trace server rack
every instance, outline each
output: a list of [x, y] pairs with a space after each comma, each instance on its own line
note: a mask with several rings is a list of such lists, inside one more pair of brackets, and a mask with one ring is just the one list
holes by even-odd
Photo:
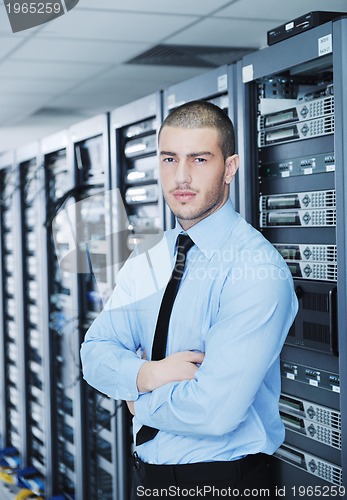
[[46, 183], [46, 240], [48, 288], [47, 315], [46, 321], [49, 328], [51, 343], [50, 355], [52, 371], [52, 440], [54, 472], [52, 479], [51, 492], [63, 492], [67, 499], [113, 498], [116, 483], [115, 472], [115, 433], [112, 419], [114, 404], [88, 386], [82, 379], [79, 357], [79, 351], [85, 332], [102, 307], [110, 292], [110, 239], [105, 228], [105, 190], [109, 189], [108, 115], [101, 115], [73, 126], [68, 130], [45, 139], [42, 143]]
[[[111, 177], [113, 197], [116, 201], [113, 205], [113, 237], [114, 245], [113, 249], [114, 279], [119, 269], [136, 245], [145, 241], [148, 236], [160, 235], [165, 226], [165, 219], [163, 198], [158, 182], [158, 161], [156, 157], [157, 145], [157, 133], [162, 121], [162, 95], [160, 91], [113, 110], [110, 117]], [[122, 404], [117, 415], [119, 459], [118, 466], [119, 486], [118, 499], [125, 500], [129, 497], [128, 493], [130, 472], [129, 467], [132, 444], [130, 415], [126, 407]]]
[[48, 291], [45, 296], [44, 317], [45, 331], [49, 339], [48, 352], [46, 353], [49, 370], [47, 381], [50, 387], [50, 426], [51, 434], [48, 440], [51, 456], [50, 473], [47, 486], [48, 494], [63, 493], [67, 499], [76, 499], [82, 487], [80, 465], [76, 459], [76, 433], [80, 433], [80, 425], [77, 419], [79, 414], [77, 407], [80, 403], [80, 371], [70, 360], [74, 355], [69, 343], [75, 338], [78, 327], [78, 314], [77, 275], [72, 272], [75, 267], [74, 240], [65, 224], [64, 213], [74, 203], [70, 196], [74, 187], [74, 179], [68, 131], [64, 130], [41, 140], [42, 159], [44, 167], [44, 182], [43, 203], [45, 212], [43, 256], [42, 262], [43, 272], [43, 289]]
[[25, 405], [21, 410], [26, 419], [25, 431], [26, 453], [23, 457], [25, 468], [17, 473], [17, 479], [23, 487], [30, 487], [38, 495], [47, 493], [45, 485], [50, 463], [50, 448], [48, 444], [50, 415], [50, 389], [47, 376], [49, 372], [46, 355], [48, 348], [47, 344], [49, 340], [45, 330], [43, 321], [44, 311], [42, 277], [40, 273], [42, 258], [43, 217], [41, 198], [44, 186], [44, 182], [42, 163], [40, 159], [39, 143], [35, 142], [17, 150], [15, 156], [18, 171], [19, 187], [19, 205], [20, 223], [14, 231], [21, 233], [21, 245], [19, 249], [21, 257], [20, 267], [22, 271], [20, 287], [23, 307], [23, 318], [22, 347], [24, 354], [24, 360], [23, 364]]
[[26, 422], [27, 418], [24, 363], [25, 357], [23, 331], [23, 302], [21, 294], [21, 287], [22, 269], [20, 252], [21, 244], [20, 217], [19, 178], [13, 151], [0, 156], [0, 179], [1, 201], [0, 207], [1, 253], [1, 325], [0, 333], [1, 345], [0, 365], [1, 373], [1, 439], [0, 462], [1, 467], [5, 467], [11, 473], [24, 464], [28, 455], [26, 432]]
[[245, 175], [248, 179], [241, 194], [243, 208], [247, 217], [274, 245], [286, 260], [292, 273], [299, 302], [299, 311], [281, 354], [282, 395], [280, 402], [280, 413], [286, 428], [285, 442], [276, 453], [272, 464], [280, 486], [286, 486], [286, 497], [291, 498], [298, 494], [297, 486], [302, 485], [303, 498], [309, 498], [312, 486], [328, 493], [333, 486], [342, 497], [339, 487], [343, 485], [342, 472], [346, 466], [346, 451], [342, 440], [346, 430], [346, 402], [345, 391], [346, 369], [346, 343], [344, 334], [346, 322], [346, 286], [344, 264], [346, 257], [345, 211], [346, 183], [342, 164], [346, 156], [346, 146], [343, 141], [347, 122], [342, 83], [346, 75], [346, 19], [328, 23], [246, 57], [238, 65], [238, 93], [242, 109], [239, 113], [239, 132], [244, 138], [241, 153]]
[[[70, 135], [74, 161], [75, 183], [77, 189], [75, 210], [76, 224], [75, 228], [76, 248], [78, 259], [77, 275], [78, 279], [78, 298], [79, 334], [75, 338], [76, 342], [73, 347], [77, 359], [81, 343], [88, 328], [100, 312], [112, 290], [112, 252], [110, 194], [109, 155], [109, 122], [108, 115], [100, 115], [73, 126], [69, 131]], [[82, 382], [78, 421], [81, 427], [78, 459], [84, 475], [85, 489], [77, 498], [89, 498], [97, 500], [112, 500], [117, 498], [118, 481], [116, 464], [117, 460], [116, 415], [118, 407], [117, 402], [95, 390], [86, 383]]]
[[1, 372], [0, 383], [1, 408], [0, 415], [0, 445], [2, 449], [7, 443], [7, 422], [6, 415], [7, 411], [6, 402], [6, 377], [6, 361], [5, 350], [6, 346], [5, 329], [5, 321], [4, 312], [6, 309], [4, 302], [6, 296], [4, 258], [7, 249], [11, 250], [14, 244], [11, 244], [11, 234], [10, 237], [10, 242], [7, 243], [6, 228], [4, 224], [5, 215], [7, 210], [6, 198], [5, 193], [5, 181], [6, 177], [13, 168], [14, 160], [14, 152], [8, 152], [2, 154], [0, 157], [1, 190], [0, 219], [1, 223], [0, 230], [1, 230], [0, 265], [1, 281], [2, 285], [0, 289], [0, 303], [1, 325], [0, 333], [1, 337], [0, 360], [0, 368]]
[[[173, 109], [186, 102], [197, 100], [206, 100], [215, 104], [225, 111], [234, 123], [235, 129], [235, 134], [237, 137], [236, 116], [237, 106], [235, 87], [234, 89], [236, 78], [236, 65], [223, 65], [206, 73], [168, 87], [164, 92], [164, 118]], [[230, 196], [236, 210], [239, 210], [239, 198], [238, 194], [239, 190], [239, 175], [238, 172], [230, 187]], [[168, 216], [168, 225], [171, 226], [174, 222], [169, 210], [167, 210]]]

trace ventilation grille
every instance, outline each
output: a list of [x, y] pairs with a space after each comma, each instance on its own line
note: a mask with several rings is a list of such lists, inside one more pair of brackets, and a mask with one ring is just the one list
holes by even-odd
[[303, 308], [307, 310], [317, 311], [324, 312], [329, 312], [329, 305], [328, 298], [327, 294], [323, 294], [311, 292], [307, 293], [305, 293], [303, 297]]
[[256, 50], [255, 48], [241, 48], [221, 47], [199, 46], [160, 44], [127, 61], [127, 64], [138, 64], [176, 66], [215, 68], [225, 64], [230, 64], [242, 58], [243, 56]]
[[305, 339], [329, 345], [330, 343], [330, 331], [329, 326], [322, 324], [317, 324], [309, 322], [303, 322], [303, 335]]
[[40, 117], [53, 117], [51, 116], [59, 117], [72, 116], [81, 115], [81, 110], [72, 108], [65, 108], [55, 107], [45, 106], [47, 107], [42, 107], [36, 110], [31, 116]]

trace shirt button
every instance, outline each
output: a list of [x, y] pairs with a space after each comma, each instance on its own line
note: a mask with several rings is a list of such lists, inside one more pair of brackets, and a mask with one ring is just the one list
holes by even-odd
[[127, 397], [131, 398], [130, 397], [132, 396], [131, 393], [127, 393]]

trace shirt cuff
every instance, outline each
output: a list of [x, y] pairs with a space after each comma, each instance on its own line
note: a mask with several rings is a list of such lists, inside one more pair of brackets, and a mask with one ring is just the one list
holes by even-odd
[[121, 395], [120, 399], [132, 401], [136, 400], [139, 396], [139, 393], [137, 385], [137, 379], [138, 373], [142, 365], [147, 361], [143, 359], [136, 357], [133, 357], [122, 360], [119, 369], [119, 373], [122, 373], [122, 379], [124, 383], [120, 383], [120, 387], [118, 389]]
[[156, 427], [155, 422], [157, 420], [158, 425], [161, 420], [160, 418], [153, 418], [156, 411], [164, 402], [168, 400], [168, 395], [170, 395], [172, 391], [173, 386], [177, 384], [176, 381], [159, 387], [152, 392], [142, 394], [140, 393], [138, 398], [134, 404], [136, 419], [141, 422], [142, 425], [152, 426]]

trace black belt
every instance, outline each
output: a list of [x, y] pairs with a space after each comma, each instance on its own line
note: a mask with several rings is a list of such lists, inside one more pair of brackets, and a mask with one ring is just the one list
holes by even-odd
[[219, 481], [229, 479], [238, 480], [268, 458], [267, 455], [260, 453], [246, 456], [240, 459], [229, 461], [221, 461], [205, 462], [171, 465], [157, 465], [145, 463], [139, 458], [136, 452], [133, 454], [134, 460], [134, 465], [135, 469], [141, 469], [146, 479], [151, 482], [168, 483], [173, 484], [189, 482], [208, 482]]

